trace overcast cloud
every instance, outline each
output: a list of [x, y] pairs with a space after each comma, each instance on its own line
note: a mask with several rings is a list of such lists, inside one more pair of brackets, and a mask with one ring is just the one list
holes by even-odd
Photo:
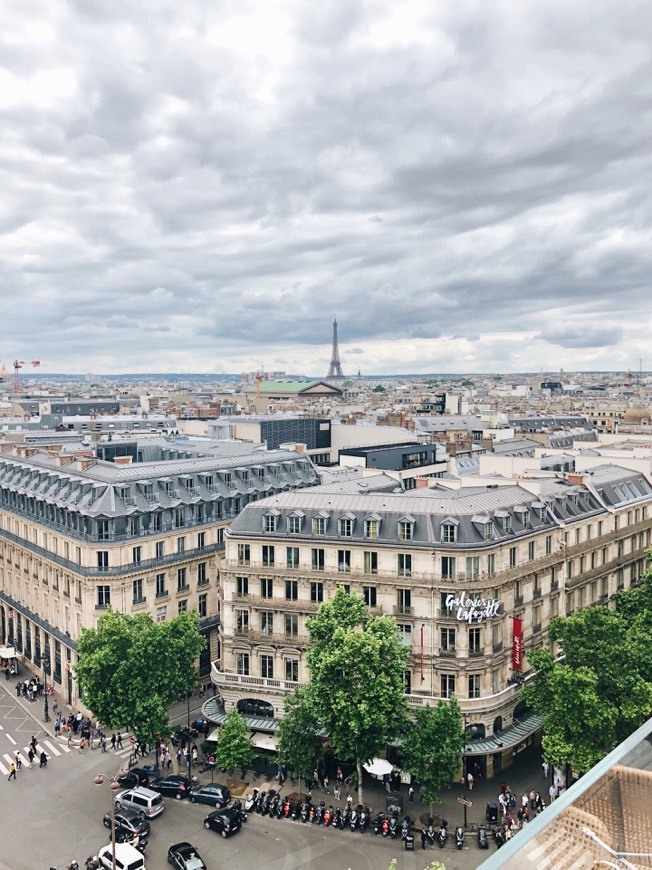
[[42, 358], [41, 372], [237, 372], [260, 367], [322, 375], [328, 371], [332, 317], [339, 321], [341, 359], [346, 373], [607, 369], [650, 368], [652, 242], [652, 13], [649, 3], [620, 0], [396, 2], [392, 0], [183, 0], [67, 0], [4, 3], [0, 43], [0, 288], [2, 306], [0, 360]]

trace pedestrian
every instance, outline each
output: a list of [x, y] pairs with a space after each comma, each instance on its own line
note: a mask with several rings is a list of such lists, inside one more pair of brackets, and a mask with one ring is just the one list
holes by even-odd
[[37, 742], [35, 736], [32, 736], [30, 743], [30, 745], [34, 752], [36, 753], [37, 747]]
[[336, 776], [336, 780], [339, 786], [341, 786], [343, 782], [343, 774], [340, 766], [337, 767]]
[[104, 754], [107, 750], [107, 742], [106, 737], [104, 734], [101, 739], [101, 750]]
[[352, 807], [352, 803], [353, 799], [351, 794], [347, 792], [346, 798], [347, 808], [347, 809], [351, 809]]
[[40, 762], [39, 767], [43, 767], [47, 765], [47, 761], [48, 757], [44, 751], [42, 751], [40, 755]]
[[22, 759], [18, 751], [15, 754], [15, 764], [18, 771], [22, 768]]
[[28, 751], [28, 758], [30, 766], [33, 762], [35, 757], [35, 753], [31, 745]]
[[335, 799], [339, 802], [341, 799], [341, 790], [340, 783], [336, 781], [336, 783], [334, 787], [333, 795]]
[[550, 767], [548, 762], [544, 760], [542, 763], [542, 766], [544, 774], [544, 778], [548, 778], [549, 771], [549, 767]]
[[69, 748], [71, 747], [73, 742], [73, 738], [72, 731], [68, 730], [67, 737], [67, 745]]
[[471, 791], [473, 790], [474, 781], [474, 777], [470, 770], [466, 775], [468, 789]]
[[553, 801], [554, 801], [557, 795], [557, 790], [555, 785], [551, 784], [548, 790], [549, 795], [551, 803]]
[[79, 744], [79, 751], [80, 753], [84, 751], [85, 749], [85, 739], [86, 738], [82, 737]]
[[199, 698], [203, 698], [205, 695], [205, 689], [203, 683], [199, 688], [199, 694], [198, 692]]
[[194, 764], [197, 764], [198, 760], [198, 751], [197, 746], [193, 743], [191, 752], [192, 756], [192, 760]]
[[532, 789], [529, 794], [529, 807], [533, 812], [536, 808], [536, 798], [535, 791]]
[[59, 736], [61, 726], [61, 722], [59, 717], [58, 716], [54, 723], [55, 736]]
[[323, 779], [323, 789], [324, 793], [330, 794], [329, 789], [329, 780], [328, 775], [325, 775]]
[[13, 778], [14, 780], [17, 779], [16, 774], [16, 769], [14, 764], [10, 762], [8, 780], [9, 782]]
[[16, 692], [16, 696], [20, 698], [22, 685], [20, 681], [18, 681], [15, 686]]
[[414, 787], [410, 784], [408, 791], [408, 801], [413, 804], [415, 803], [415, 794]]
[[113, 732], [111, 737], [111, 741], [112, 750], [116, 750], [116, 740], [117, 740], [115, 732]]
[[91, 734], [90, 732], [88, 735], [89, 747], [89, 749], [92, 750], [94, 749], [92, 732]]
[[118, 750], [123, 748], [122, 739], [122, 735], [120, 731], [119, 730], [117, 737], [117, 746]]

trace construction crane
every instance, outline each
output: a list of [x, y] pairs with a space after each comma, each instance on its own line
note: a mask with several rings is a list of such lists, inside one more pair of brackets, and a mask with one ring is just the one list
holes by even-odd
[[14, 382], [13, 391], [15, 395], [21, 393], [21, 388], [20, 384], [19, 371], [24, 365], [29, 364], [35, 367], [41, 366], [40, 360], [36, 359], [28, 361], [15, 359], [14, 364]]

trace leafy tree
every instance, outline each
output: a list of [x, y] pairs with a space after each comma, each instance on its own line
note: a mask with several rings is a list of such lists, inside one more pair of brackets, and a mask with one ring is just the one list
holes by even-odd
[[421, 786], [422, 798], [432, 805], [440, 802], [441, 789], [449, 785], [461, 767], [463, 750], [466, 741], [463, 716], [457, 699], [451, 699], [450, 702], [439, 701], [435, 707], [426, 706], [418, 709], [403, 738], [402, 757], [402, 766], [416, 777]]
[[85, 703], [104, 726], [111, 729], [131, 727], [137, 740], [150, 741], [157, 735], [169, 735], [168, 709], [182, 694], [191, 692], [197, 682], [195, 663], [206, 641], [198, 632], [198, 616], [196, 612], [184, 612], [168, 622], [155, 623], [149, 614], [127, 615], [109, 609], [99, 618], [97, 628], [82, 630], [78, 643], [79, 661], [73, 671], [83, 690]]
[[372, 392], [379, 393], [383, 393], [387, 390], [380, 384], [373, 388]]
[[254, 754], [253, 748], [248, 736], [248, 727], [235, 708], [228, 713], [220, 730], [215, 756], [216, 763], [219, 767], [229, 770], [248, 767], [252, 762]]
[[320, 726], [316, 719], [308, 698], [304, 689], [299, 689], [284, 698], [284, 715], [279, 726], [279, 738], [278, 754], [292, 770], [305, 779], [311, 774], [323, 752], [324, 745]]
[[325, 732], [335, 752], [341, 759], [355, 763], [358, 777], [358, 800], [362, 802], [362, 765], [375, 757], [391, 738], [399, 733], [406, 713], [403, 676], [409, 651], [402, 642], [394, 618], [384, 616], [372, 617], [360, 596], [347, 593], [341, 586], [332, 598], [321, 605], [315, 617], [307, 622], [312, 642], [306, 654], [311, 677], [306, 693], [315, 716]]

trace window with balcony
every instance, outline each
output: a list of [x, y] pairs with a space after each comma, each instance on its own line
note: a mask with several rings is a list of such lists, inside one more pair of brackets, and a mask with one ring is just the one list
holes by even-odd
[[535, 542], [531, 540], [528, 544], [528, 560], [532, 562], [535, 558]]
[[442, 698], [451, 698], [455, 696], [455, 674], [442, 674], [440, 677], [440, 693]]
[[410, 615], [412, 611], [411, 598], [411, 589], [403, 589], [399, 588], [397, 591], [397, 613], [405, 615]]
[[397, 554], [397, 572], [399, 576], [411, 577], [412, 573], [412, 558], [411, 554]]
[[133, 537], [139, 535], [141, 530], [140, 527], [140, 516], [130, 516], [129, 519], [128, 530], [128, 534]]
[[241, 652], [236, 654], [236, 671], [238, 675], [248, 676], [250, 672], [250, 657], [248, 653]]
[[165, 573], [160, 573], [156, 575], [155, 584], [155, 591], [156, 597], [162, 597], [167, 594], [166, 585], [166, 577]]
[[260, 611], [260, 625], [261, 633], [265, 635], [269, 635], [273, 634], [273, 630], [274, 616], [273, 611]]
[[471, 699], [476, 698], [480, 698], [480, 688], [481, 674], [469, 674], [468, 677], [468, 697]]
[[236, 596], [240, 597], [245, 596], [249, 594], [249, 590], [248, 577], [244, 576], [235, 576], [235, 584]]
[[478, 627], [468, 628], [468, 641], [469, 655], [478, 655], [482, 653], [482, 644], [481, 633], [482, 629]]
[[272, 679], [274, 675], [273, 668], [273, 656], [268, 654], [260, 654], [260, 669], [261, 677], [264, 678]]
[[363, 597], [366, 605], [370, 607], [377, 607], [377, 588], [374, 586], [363, 586]]
[[545, 537], [545, 552], [546, 556], [548, 556], [552, 554], [552, 537], [553, 536], [549, 535]]
[[378, 554], [374, 551], [365, 551], [363, 555], [364, 574], [378, 574]]
[[325, 550], [321, 548], [312, 548], [311, 553], [311, 561], [312, 569], [318, 571], [323, 571], [325, 568]]
[[155, 547], [156, 558], [158, 559], [163, 558], [165, 546], [164, 541], [157, 541]]
[[311, 601], [316, 603], [323, 602], [324, 598], [324, 584], [320, 582], [311, 582], [310, 589]]
[[445, 556], [441, 558], [441, 571], [443, 579], [455, 579], [456, 575], [456, 561], [455, 557]]
[[109, 565], [109, 551], [97, 551], [97, 566], [100, 571], [108, 569]]
[[286, 657], [285, 660], [285, 680], [288, 682], [298, 682], [299, 676], [299, 663], [298, 659]]
[[298, 581], [294, 580], [285, 580], [285, 596], [286, 600], [298, 600]]
[[110, 525], [109, 520], [97, 520], [98, 540], [103, 541], [110, 540], [111, 533], [110, 532]]
[[351, 573], [351, 550], [338, 550], [338, 571], [341, 573]]
[[152, 531], [157, 532], [161, 532], [163, 527], [162, 516], [162, 512], [156, 512], [152, 514]]
[[197, 535], [197, 549], [203, 549], [206, 544], [206, 532], [199, 532]]
[[264, 567], [274, 567], [275, 561], [275, 547], [272, 545], [262, 545], [262, 563]]
[[289, 637], [296, 637], [298, 634], [298, 616], [295, 614], [285, 614], [284, 618], [285, 628], [285, 635]]
[[312, 517], [312, 534], [315, 535], [321, 536], [325, 535], [326, 527], [326, 519], [323, 517]]
[[236, 633], [240, 635], [246, 635], [249, 631], [249, 610], [237, 609], [235, 612], [235, 625]]
[[299, 568], [299, 547], [286, 547], [286, 564], [288, 568]]
[[260, 583], [261, 594], [261, 598], [270, 599], [273, 597], [273, 578], [261, 578]]
[[470, 557], [466, 557], [466, 579], [475, 579], [479, 578], [480, 574], [480, 558], [477, 556]]
[[492, 577], [495, 573], [495, 554], [487, 554], [487, 574]]
[[181, 537], [177, 538], [177, 553], [181, 554], [185, 552], [185, 547], [186, 541], [185, 537]]
[[440, 650], [444, 653], [455, 655], [456, 639], [456, 629], [452, 628], [440, 628]]
[[512, 568], [517, 566], [517, 547], [509, 547], [509, 567]]
[[97, 608], [103, 609], [110, 606], [111, 601], [111, 597], [110, 595], [111, 589], [109, 585], [98, 585], [97, 588]]
[[207, 616], [208, 607], [207, 603], [208, 599], [208, 593], [203, 593], [198, 596], [198, 613], [201, 619]]
[[180, 591], [184, 590], [188, 588], [187, 579], [187, 570], [185, 566], [181, 568], [177, 569], [177, 590]]
[[206, 562], [202, 562], [197, 564], [197, 583], [199, 586], [207, 584], [209, 582], [207, 572], [207, 566]]
[[237, 545], [237, 557], [239, 565], [249, 565], [251, 560], [251, 549], [249, 544], [241, 543]]
[[144, 599], [143, 594], [143, 578], [139, 578], [132, 581], [132, 588], [133, 604], [141, 603]]
[[174, 520], [176, 528], [181, 528], [185, 526], [185, 508], [176, 508], [174, 512]]

